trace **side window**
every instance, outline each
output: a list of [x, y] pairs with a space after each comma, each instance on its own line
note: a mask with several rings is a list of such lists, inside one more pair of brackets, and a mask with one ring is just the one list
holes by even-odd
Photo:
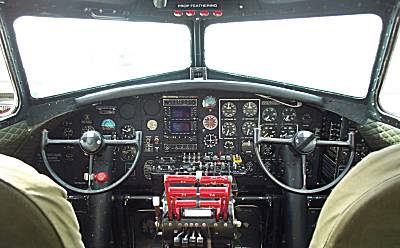
[[0, 56], [0, 119], [9, 115], [15, 111], [17, 101], [15, 92], [8, 68], [7, 68], [5, 59], [3, 55], [2, 53]]
[[380, 93], [379, 98], [379, 102], [382, 109], [386, 112], [396, 116], [400, 118], [400, 107], [399, 103], [400, 93], [400, 43], [398, 36], [395, 42], [394, 49], [392, 52], [389, 64], [385, 77]]

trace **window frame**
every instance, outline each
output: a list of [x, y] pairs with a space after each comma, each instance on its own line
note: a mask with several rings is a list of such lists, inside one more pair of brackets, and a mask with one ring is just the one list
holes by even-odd
[[390, 69], [390, 64], [393, 53], [397, 45], [397, 49], [400, 53], [400, 7], [395, 14], [393, 22], [393, 28], [389, 29], [387, 33], [388, 39], [385, 53], [382, 66], [382, 73], [376, 88], [376, 93], [373, 98], [377, 108], [379, 114], [389, 117], [390, 119], [394, 119], [400, 122], [400, 115], [398, 116], [395, 114], [387, 111], [381, 104], [380, 99], [381, 93], [385, 83], [386, 75]]
[[20, 89], [17, 85], [19, 74], [19, 70], [16, 70], [15, 59], [11, 48], [11, 42], [9, 38], [9, 32], [8, 28], [4, 19], [3, 13], [4, 12], [0, 11], [0, 45], [1, 55], [4, 61], [13, 91], [13, 107], [5, 114], [0, 115], [0, 122], [16, 116], [20, 111], [23, 104], [22, 101], [23, 97], [21, 95]]

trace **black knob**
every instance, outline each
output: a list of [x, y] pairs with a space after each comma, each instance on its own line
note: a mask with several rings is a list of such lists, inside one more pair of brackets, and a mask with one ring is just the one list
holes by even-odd
[[295, 134], [295, 135], [293, 139], [293, 147], [298, 153], [303, 154], [308, 154], [314, 151], [316, 146], [316, 138], [314, 134], [312, 132], [308, 131], [300, 131]]
[[102, 135], [98, 132], [93, 130], [91, 130], [84, 133], [83, 134], [80, 139], [80, 145], [83, 151], [89, 154], [91, 154], [95, 153], [100, 150], [103, 144], [103, 139]]

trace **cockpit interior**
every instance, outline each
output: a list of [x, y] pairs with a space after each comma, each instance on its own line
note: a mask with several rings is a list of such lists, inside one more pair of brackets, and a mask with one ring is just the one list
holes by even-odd
[[[400, 113], [396, 100], [400, 90], [394, 79], [397, 52], [395, 46], [399, 25], [400, 1], [353, 0], [323, 1], [303, 0], [236, 0], [232, 1], [136, 0], [30, 0], [0, 1], [0, 21], [1, 45], [8, 74], [13, 85], [12, 107], [0, 115], [0, 153], [15, 158], [47, 176], [67, 192], [65, 199], [71, 205], [78, 224], [82, 247], [94, 248], [175, 247], [271, 247], [275, 248], [336, 247], [399, 247], [399, 215], [395, 214], [400, 204], [400, 165], [395, 158], [400, 154], [396, 144], [400, 142]], [[53, 246], [33, 242], [31, 247], [78, 247], [69, 242]], [[12, 245], [7, 237], [0, 236], [0, 247], [30, 247]], [[391, 182], [380, 191], [380, 182]], [[354, 206], [360, 206], [354, 213], [349, 210]]]

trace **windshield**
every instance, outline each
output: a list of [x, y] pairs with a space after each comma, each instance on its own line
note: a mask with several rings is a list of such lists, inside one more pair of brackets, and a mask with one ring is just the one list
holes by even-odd
[[337, 16], [276, 20], [239, 22], [230, 23], [214, 24], [206, 28], [205, 37], [205, 55], [207, 67], [220, 71], [277, 81], [358, 97], [366, 97], [380, 37], [382, 25], [380, 17], [370, 14], [361, 14], [359, 15]]
[[185, 69], [190, 66], [190, 32], [187, 26], [167, 23], [131, 22], [102, 20], [38, 17], [25, 16], [17, 19], [14, 23], [18, 46], [32, 97], [39, 98], [116, 82]]

